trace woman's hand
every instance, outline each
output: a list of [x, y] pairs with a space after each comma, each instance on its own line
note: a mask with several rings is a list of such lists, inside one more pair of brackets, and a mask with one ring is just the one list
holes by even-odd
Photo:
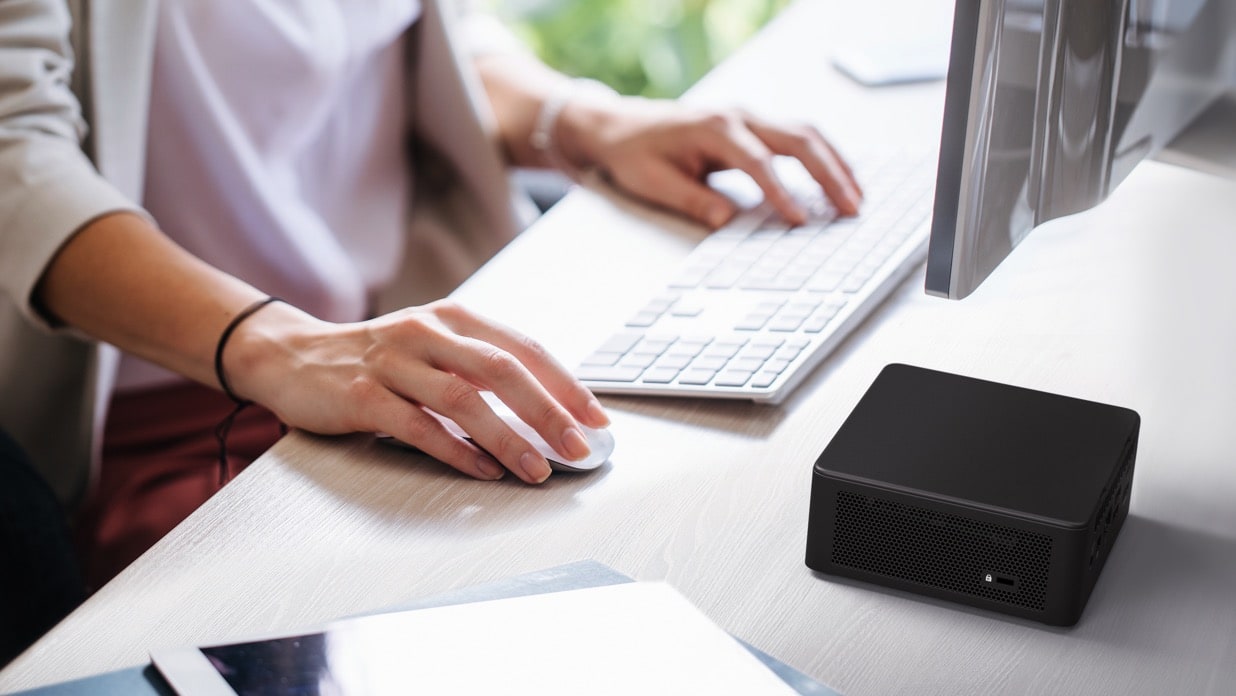
[[706, 185], [704, 178], [713, 171], [738, 168], [751, 176], [777, 211], [791, 223], [805, 222], [805, 213], [777, 178], [772, 167], [773, 155], [787, 155], [799, 159], [843, 216], [856, 214], [863, 194], [848, 166], [815, 128], [805, 125], [787, 126], [770, 123], [743, 111], [700, 110], [677, 102], [636, 99], [580, 99], [569, 102], [561, 111], [555, 141], [566, 159], [582, 167], [593, 166], [624, 189], [653, 203], [688, 216], [715, 229], [727, 223], [737, 211], [732, 201]]
[[[478, 391], [490, 390], [561, 454], [572, 460], [588, 455], [588, 446], [576, 423], [602, 428], [609, 422], [597, 399], [535, 341], [446, 300], [351, 324], [321, 322], [292, 307], [276, 302], [241, 323], [224, 350], [224, 368], [233, 391], [273, 410], [286, 424], [319, 433], [385, 432], [476, 478], [498, 479], [507, 468], [527, 483], [541, 483], [551, 474], [545, 458], [507, 426], [486, 404]], [[425, 408], [455, 420], [486, 452], [447, 431]]]

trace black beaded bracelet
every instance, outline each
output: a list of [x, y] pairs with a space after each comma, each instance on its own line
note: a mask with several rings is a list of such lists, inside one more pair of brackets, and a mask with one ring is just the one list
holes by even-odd
[[262, 308], [274, 302], [283, 302], [279, 297], [269, 296], [251, 304], [238, 313], [229, 323], [221, 334], [217, 344], [214, 359], [214, 366], [217, 379], [224, 393], [234, 402], [239, 405], [249, 405], [250, 401], [239, 398], [231, 389], [225, 377], [223, 365], [223, 355], [226, 344], [234, 331], [241, 323]]

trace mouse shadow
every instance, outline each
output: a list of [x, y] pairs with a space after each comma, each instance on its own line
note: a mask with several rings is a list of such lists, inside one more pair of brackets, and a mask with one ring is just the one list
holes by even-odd
[[[555, 472], [543, 484], [526, 484], [508, 470], [504, 478], [496, 481], [477, 480], [418, 450], [380, 442], [372, 435], [321, 436], [296, 430], [288, 435], [286, 446], [303, 448], [310, 442], [316, 456], [283, 456], [278, 444], [272, 453], [278, 457], [279, 465], [311, 482], [314, 486], [344, 504], [380, 519], [384, 523], [424, 529], [431, 524], [435, 533], [467, 535], [498, 528], [506, 530], [526, 525], [541, 524], [571, 514], [580, 504], [576, 496], [604, 479], [614, 467], [611, 460], [587, 472]], [[363, 461], [354, 463], [339, 461], [344, 458]]]
[[[1031, 630], [1067, 636], [1075, 640], [1100, 643], [1134, 655], [1170, 651], [1180, 646], [1179, 627], [1225, 623], [1215, 612], [1227, 613], [1226, 626], [1236, 626], [1236, 535], [1223, 536], [1133, 515], [1129, 515], [1077, 624], [1073, 626], [1052, 626], [1022, 618], [811, 570], [812, 575], [822, 580], [1020, 626]], [[1236, 662], [1230, 668], [1236, 678]], [[1229, 642], [1236, 639], [1236, 633], [1228, 636]]]

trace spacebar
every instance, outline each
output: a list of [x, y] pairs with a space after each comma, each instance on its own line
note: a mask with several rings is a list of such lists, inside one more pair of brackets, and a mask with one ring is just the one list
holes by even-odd
[[626, 366], [581, 366], [575, 370], [575, 375], [578, 379], [603, 382], [634, 382], [642, 373], [645, 368]]

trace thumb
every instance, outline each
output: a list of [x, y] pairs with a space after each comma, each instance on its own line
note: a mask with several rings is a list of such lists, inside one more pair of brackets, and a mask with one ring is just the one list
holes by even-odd
[[618, 183], [626, 190], [659, 206], [686, 216], [714, 229], [721, 227], [731, 219], [737, 211], [735, 204], [728, 198], [677, 168], [665, 162], [657, 162], [642, 168], [639, 175]]

